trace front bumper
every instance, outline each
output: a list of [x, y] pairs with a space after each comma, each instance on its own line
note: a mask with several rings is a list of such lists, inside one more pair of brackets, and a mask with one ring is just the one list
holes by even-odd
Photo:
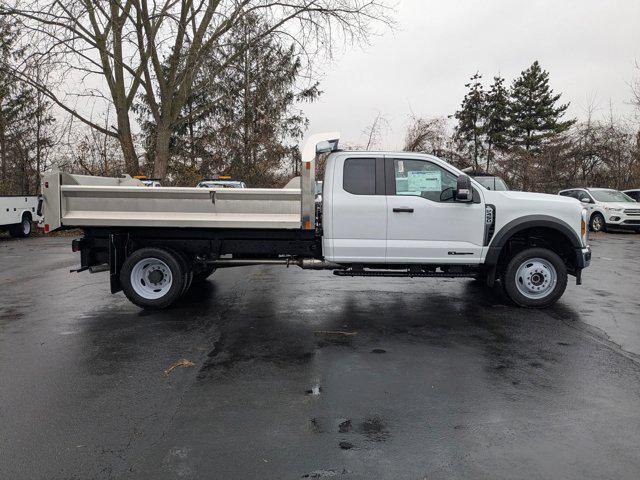
[[582, 282], [582, 270], [590, 265], [591, 259], [591, 249], [588, 245], [587, 247], [576, 248], [576, 266], [575, 271], [571, 272], [576, 278], [576, 284], [581, 286]]
[[577, 268], [581, 270], [582, 269], [587, 267], [590, 265], [591, 257], [591, 250], [590, 245], [586, 247], [576, 249], [577, 256], [576, 261]]
[[625, 211], [619, 212], [606, 212], [605, 219], [607, 226], [629, 229], [640, 229], [640, 209], [626, 209]]

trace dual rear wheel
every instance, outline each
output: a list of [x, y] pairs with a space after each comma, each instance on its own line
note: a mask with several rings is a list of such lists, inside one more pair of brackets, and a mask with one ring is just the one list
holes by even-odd
[[120, 280], [124, 293], [131, 302], [143, 308], [156, 309], [166, 308], [188, 291], [192, 283], [205, 280], [216, 269], [209, 267], [204, 267], [195, 270], [185, 255], [169, 248], [154, 247], [140, 249], [134, 252], [125, 260], [120, 273]]

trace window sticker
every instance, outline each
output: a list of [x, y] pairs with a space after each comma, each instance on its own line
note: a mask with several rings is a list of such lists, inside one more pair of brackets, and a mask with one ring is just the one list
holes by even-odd
[[402, 160], [398, 160], [397, 163], [398, 169], [398, 173], [404, 173], [404, 164]]
[[438, 192], [442, 191], [442, 186], [441, 173], [438, 171], [408, 171], [408, 190], [414, 192]]

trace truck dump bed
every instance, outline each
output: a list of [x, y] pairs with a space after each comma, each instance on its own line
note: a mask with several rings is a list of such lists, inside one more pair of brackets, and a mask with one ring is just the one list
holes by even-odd
[[219, 188], [147, 187], [140, 181], [129, 176], [118, 178], [76, 175], [55, 171], [44, 174], [42, 181], [44, 224], [45, 231], [52, 231], [60, 228], [95, 227], [229, 228], [240, 229], [313, 229], [315, 225], [315, 160], [318, 144], [332, 141], [336, 146], [339, 133], [313, 135], [304, 147], [302, 158], [303, 162], [300, 188], [271, 189], [241, 188], [234, 189]]
[[[140, 181], [129, 177], [121, 178], [92, 177], [55, 172], [47, 175], [48, 189], [57, 189], [58, 195], [45, 197], [46, 202], [44, 206], [45, 220], [51, 230], [62, 226], [69, 227], [102, 226], [119, 227], [236, 228], [301, 229], [301, 189], [219, 189], [164, 187], [153, 188], [144, 186]], [[55, 199], [59, 197], [59, 204], [55, 205]], [[60, 225], [54, 224], [57, 216]]]

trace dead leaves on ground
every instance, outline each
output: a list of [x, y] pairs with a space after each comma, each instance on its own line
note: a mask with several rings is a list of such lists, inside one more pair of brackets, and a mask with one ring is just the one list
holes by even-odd
[[175, 368], [180, 367], [195, 367], [196, 365], [195, 363], [187, 359], [183, 358], [179, 360], [170, 365], [165, 371], [164, 369], [164, 373], [167, 377]]

